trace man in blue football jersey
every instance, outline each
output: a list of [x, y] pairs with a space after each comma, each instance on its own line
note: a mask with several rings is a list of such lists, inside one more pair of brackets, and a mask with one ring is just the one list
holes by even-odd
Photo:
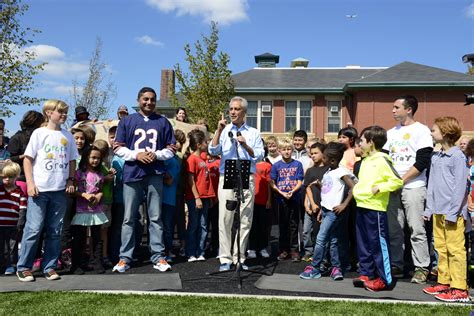
[[151, 260], [155, 269], [162, 272], [172, 269], [165, 259], [163, 236], [163, 226], [161, 204], [164, 168], [163, 161], [173, 157], [175, 150], [175, 140], [172, 126], [166, 118], [154, 112], [156, 104], [156, 93], [152, 88], [144, 87], [138, 93], [139, 112], [126, 116], [120, 121], [117, 129], [114, 147], [115, 153], [125, 160], [123, 175], [124, 186], [123, 190], [124, 206], [125, 210], [121, 241], [120, 260], [113, 268], [113, 272], [123, 273], [129, 269], [135, 245], [134, 229], [139, 207], [145, 196], [149, 221], [149, 228]]

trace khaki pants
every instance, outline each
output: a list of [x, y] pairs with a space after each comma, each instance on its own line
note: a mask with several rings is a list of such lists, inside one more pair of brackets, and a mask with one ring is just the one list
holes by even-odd
[[425, 207], [426, 187], [420, 187], [416, 188], [407, 188], [391, 193], [387, 212], [389, 229], [390, 243], [390, 250], [391, 264], [403, 270], [404, 262], [404, 256], [405, 244], [404, 231], [405, 223], [407, 224], [411, 233], [410, 239], [412, 248], [411, 253], [414, 264], [416, 268], [421, 268], [428, 269], [430, 263], [430, 259], [428, 241], [425, 227], [425, 223], [422, 217]]
[[465, 221], [463, 217], [458, 217], [457, 222], [446, 226], [446, 216], [434, 214], [433, 217], [433, 226], [434, 242], [435, 248], [438, 253], [438, 283], [448, 285], [451, 287], [463, 290], [467, 289], [466, 273], [467, 263], [465, 246], [465, 238], [464, 234], [465, 226]]
[[[226, 200], [235, 200], [234, 190], [230, 189], [223, 189], [224, 177], [222, 174], [219, 179], [218, 195], [219, 203], [219, 240], [220, 260], [221, 264], [228, 263], [237, 263], [237, 237], [235, 240], [233, 251], [231, 254], [232, 230], [234, 215], [234, 211], [230, 211], [226, 209]], [[247, 248], [250, 231], [252, 224], [255, 188], [254, 174], [251, 174], [249, 181], [249, 190], [243, 190], [243, 193], [245, 202], [242, 202], [240, 209], [240, 261], [245, 262], [245, 252]]]

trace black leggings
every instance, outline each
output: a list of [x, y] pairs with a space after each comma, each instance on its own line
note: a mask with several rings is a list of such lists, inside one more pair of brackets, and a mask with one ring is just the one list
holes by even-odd
[[[72, 224], [71, 228], [73, 240], [72, 241], [72, 266], [77, 267], [81, 266], [82, 255], [86, 247], [87, 227], [89, 226], [73, 225]], [[96, 249], [102, 243], [101, 236], [101, 225], [90, 226], [91, 232], [92, 254], [96, 254]]]

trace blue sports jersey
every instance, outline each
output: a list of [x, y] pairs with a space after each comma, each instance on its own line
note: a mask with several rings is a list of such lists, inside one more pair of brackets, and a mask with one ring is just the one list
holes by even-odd
[[[154, 113], [148, 117], [144, 117], [139, 113], [135, 113], [125, 117], [119, 122], [116, 134], [115, 142], [131, 150], [143, 150], [155, 152], [163, 149], [171, 144], [175, 144], [174, 131], [169, 121], [164, 117], [158, 114]], [[123, 175], [123, 179], [124, 183], [140, 181], [147, 175], [160, 174], [164, 173], [164, 166], [163, 161], [158, 160], [150, 164], [144, 164], [137, 161], [126, 161], [124, 166]]]

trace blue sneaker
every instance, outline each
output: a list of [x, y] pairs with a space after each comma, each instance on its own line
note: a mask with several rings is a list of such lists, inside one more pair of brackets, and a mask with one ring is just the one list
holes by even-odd
[[223, 263], [225, 264], [221, 264], [219, 268], [220, 273], [221, 272], [225, 271], [229, 271], [231, 268], [231, 264], [229, 263]]
[[16, 271], [15, 267], [11, 266], [8, 266], [5, 270], [4, 274], [7, 275], [13, 275], [17, 272]]
[[299, 274], [300, 278], [305, 279], [314, 279], [321, 278], [321, 274], [319, 270], [311, 265], [308, 265], [302, 273]]
[[341, 271], [338, 267], [333, 267], [330, 277], [335, 281], [343, 280], [343, 275]]

